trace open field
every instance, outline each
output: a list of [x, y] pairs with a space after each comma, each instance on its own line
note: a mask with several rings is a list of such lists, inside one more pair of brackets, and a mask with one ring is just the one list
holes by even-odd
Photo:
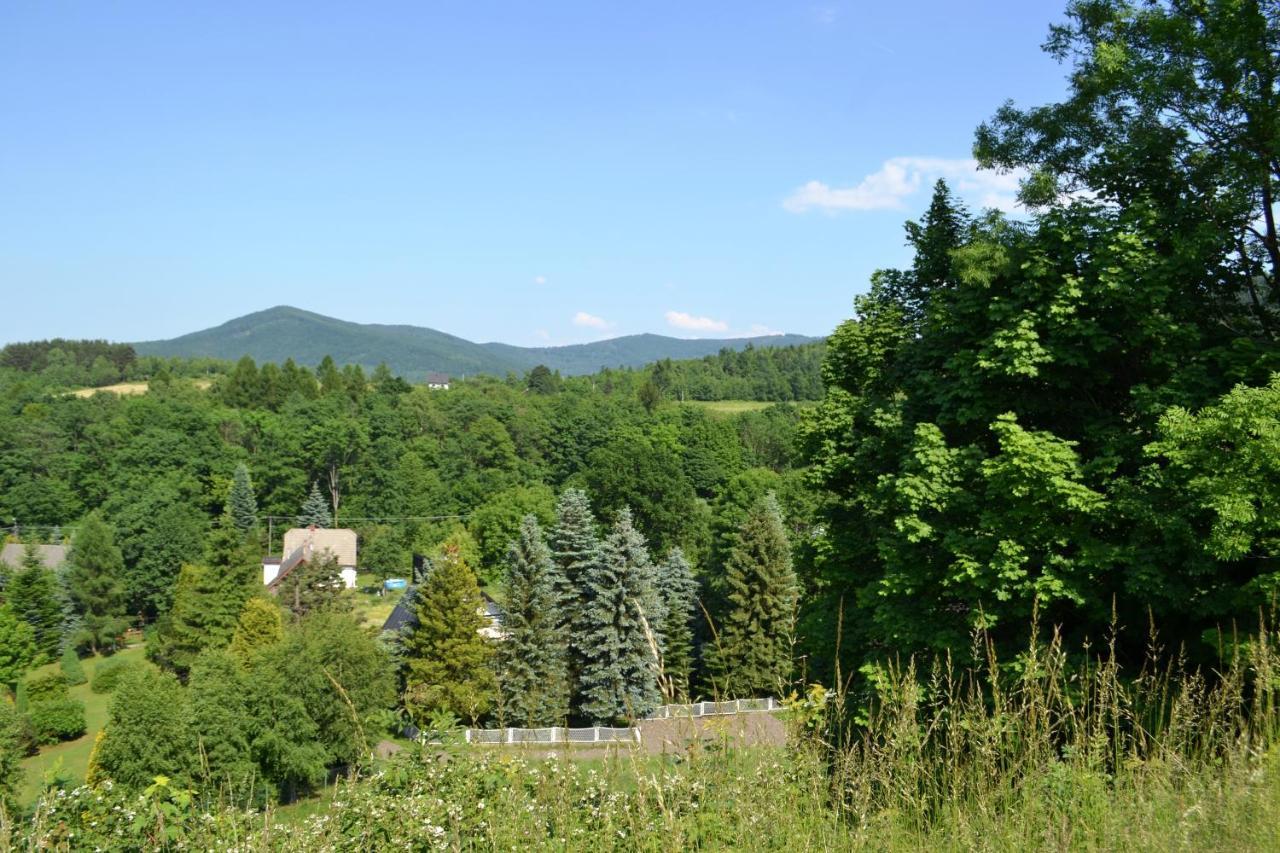
[[[89, 685], [100, 663], [111, 658], [99, 656], [84, 659], [81, 663], [90, 682], [70, 687], [71, 696], [85, 704], [86, 733], [77, 739], [41, 748], [38, 754], [23, 760], [24, 777], [18, 800], [25, 804], [33, 802], [42, 790], [45, 773], [57, 769], [75, 783], [83, 782], [96, 735], [106, 724], [112, 693], [94, 693]], [[145, 647], [140, 645], [119, 652], [111, 657], [145, 661]], [[35, 670], [33, 674], [57, 671], [60, 665], [56, 662]]]
[[687, 400], [680, 404], [704, 409], [714, 414], [727, 415], [732, 415], [763, 410], [778, 404], [774, 402], [762, 401], [737, 400], [705, 401]]
[[[104, 386], [78, 389], [69, 393], [73, 396], [81, 398], [88, 398], [99, 392], [111, 393], [123, 396], [143, 394], [149, 391], [149, 383], [144, 381], [121, 383]], [[202, 390], [209, 388], [212, 384], [212, 379], [196, 379], [192, 382], [196, 387]]]

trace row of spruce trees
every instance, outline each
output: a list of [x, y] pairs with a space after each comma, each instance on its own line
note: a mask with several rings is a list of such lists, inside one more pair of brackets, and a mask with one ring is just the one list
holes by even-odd
[[[780, 694], [790, 680], [798, 588], [780, 510], [772, 494], [759, 501], [740, 528], [723, 576], [702, 587], [683, 551], [674, 547], [656, 561], [627, 508], [603, 531], [583, 490], [568, 489], [558, 499], [554, 525], [545, 533], [534, 515], [525, 516], [518, 535], [507, 550], [504, 638], [496, 644], [480, 635], [482, 600], [475, 577], [456, 549], [445, 549], [411, 596], [418, 625], [400, 640], [405, 676], [405, 707], [422, 721], [441, 711], [474, 721], [490, 715], [504, 726], [551, 726], [571, 721], [606, 724], [645, 717], [664, 702], [682, 702], [701, 696], [742, 697]], [[720, 618], [703, 619], [709, 597]]]

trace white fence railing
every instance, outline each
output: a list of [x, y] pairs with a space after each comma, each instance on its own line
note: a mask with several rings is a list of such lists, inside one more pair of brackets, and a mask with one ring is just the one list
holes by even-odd
[[531, 728], [467, 729], [465, 733], [466, 742], [478, 744], [537, 744], [640, 743], [640, 730], [634, 727], [618, 728], [596, 726], [580, 728], [557, 727]]
[[[527, 728], [467, 729], [464, 734], [467, 743], [500, 745], [549, 744], [640, 743], [641, 737], [639, 727], [617, 728], [597, 726], [580, 728], [559, 727]], [[781, 710], [782, 704], [771, 698], [743, 699], [718, 702], [701, 702], [682, 705], [662, 705], [645, 720], [656, 720], [688, 718]]]

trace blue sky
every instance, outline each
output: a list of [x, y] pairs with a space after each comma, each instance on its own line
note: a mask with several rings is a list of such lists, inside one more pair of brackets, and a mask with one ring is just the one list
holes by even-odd
[[290, 304], [355, 321], [422, 324], [469, 338], [532, 345], [568, 343], [647, 331], [691, 337], [774, 331], [825, 334], [846, 316], [873, 269], [906, 263], [901, 224], [922, 211], [933, 177], [948, 175], [974, 204], [1009, 204], [1010, 177], [974, 174], [968, 166], [973, 129], [1008, 97], [1027, 105], [1061, 97], [1065, 71], [1038, 49], [1064, 2], [635, 3], [393, 2], [53, 3], [18, 0], [0, 8], [0, 342], [57, 336], [135, 340], [175, 336], [273, 305]]

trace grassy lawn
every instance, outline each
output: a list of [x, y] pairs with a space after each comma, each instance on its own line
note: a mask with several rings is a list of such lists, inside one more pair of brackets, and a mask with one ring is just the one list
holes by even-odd
[[[143, 381], [141, 382], [129, 382], [97, 387], [83, 388], [70, 392], [74, 396], [82, 398], [88, 398], [99, 392], [113, 393], [119, 395], [132, 395], [148, 393], [150, 383]], [[213, 384], [211, 379], [200, 378], [193, 380], [193, 385], [202, 390], [209, 388]]]
[[372, 574], [362, 573], [357, 576], [356, 589], [349, 591], [355, 615], [366, 625], [381, 628], [404, 593], [403, 589], [387, 591], [382, 596], [361, 591], [366, 587], [381, 588], [382, 579]]
[[[70, 687], [70, 695], [85, 704], [86, 734], [77, 739], [42, 748], [38, 754], [23, 761], [24, 777], [18, 798], [24, 805], [33, 802], [42, 789], [45, 773], [58, 766], [75, 784], [83, 781], [96, 735], [105, 726], [112, 694], [93, 693], [87, 683]], [[117, 653], [114, 657], [145, 661], [144, 646], [137, 646]], [[109, 658], [100, 657], [86, 658], [82, 662], [87, 676], [91, 681], [99, 663]], [[56, 671], [60, 668], [56, 662], [35, 671], [40, 673]]]

